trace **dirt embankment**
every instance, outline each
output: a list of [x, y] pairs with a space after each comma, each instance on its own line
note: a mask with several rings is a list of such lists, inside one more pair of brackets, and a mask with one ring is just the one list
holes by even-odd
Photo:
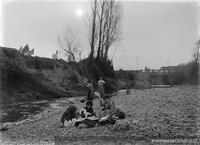
[[[164, 88], [157, 88], [142, 90], [132, 90], [131, 95], [124, 95], [114, 96], [113, 99], [117, 105], [119, 107], [126, 112], [126, 119], [120, 121], [113, 125], [109, 125], [90, 128], [85, 128], [81, 129], [77, 128], [60, 128], [61, 123], [60, 118], [63, 112], [64, 112], [68, 105], [72, 103], [78, 107], [78, 109], [84, 106], [78, 99], [57, 101], [57, 103], [60, 104], [64, 103], [62, 107], [58, 108], [53, 111], [47, 109], [47, 116], [45, 116], [39, 120], [15, 126], [4, 132], [2, 132], [2, 140], [6, 143], [18, 143], [39, 144], [37, 143], [46, 144], [54, 144], [55, 140], [59, 144], [65, 144], [70, 142], [70, 144], [82, 144], [86, 143], [91, 144], [136, 144], [145, 145], [149, 144], [153, 145], [152, 140], [162, 142], [155, 142], [160, 145], [165, 144], [164, 139], [170, 139], [173, 141], [184, 139], [189, 142], [173, 142], [167, 144], [179, 145], [177, 144], [197, 144], [198, 130], [199, 123], [198, 116], [198, 100], [199, 102], [198, 93], [198, 88], [195, 86], [180, 86], [182, 87]], [[94, 101], [94, 109], [97, 113], [99, 109], [99, 102], [96, 98]]]
[[[26, 101], [28, 100], [41, 99], [61, 97], [68, 97], [73, 96], [80, 95], [85, 93], [85, 89], [79, 86], [79, 84], [84, 83], [79, 71], [79, 68], [77, 64], [70, 64], [62, 60], [55, 60], [47, 58], [34, 57], [30, 56], [25, 56], [20, 53], [16, 49], [1, 47], [0, 50], [0, 70], [1, 74], [0, 78], [1, 82], [0, 88], [1, 98], [1, 103], [4, 102]], [[78, 89], [80, 91], [75, 91]]]

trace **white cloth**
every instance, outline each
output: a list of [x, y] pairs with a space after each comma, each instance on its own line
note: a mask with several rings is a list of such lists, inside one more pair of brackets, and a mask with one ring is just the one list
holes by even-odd
[[78, 119], [74, 118], [73, 119], [68, 121], [66, 120], [65, 119], [64, 126], [67, 127], [73, 127], [75, 123], [77, 120]]
[[103, 80], [99, 80], [98, 83], [98, 85], [104, 85], [105, 83], [105, 81]]
[[87, 116], [91, 114], [85, 110], [87, 109], [81, 108], [79, 112], [79, 114], [82, 114], [83, 111], [84, 114], [86, 119], [87, 118], [89, 117]]

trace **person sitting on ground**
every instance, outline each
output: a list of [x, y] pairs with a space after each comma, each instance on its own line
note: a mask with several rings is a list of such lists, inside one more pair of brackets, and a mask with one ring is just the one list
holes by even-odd
[[63, 114], [61, 118], [61, 122], [64, 124], [62, 125], [67, 127], [68, 126], [73, 126], [73, 125], [72, 121], [76, 119], [76, 110], [77, 110], [76, 106], [72, 105], [71, 104]]
[[82, 108], [79, 113], [82, 118], [75, 122], [75, 126], [81, 128], [85, 128], [94, 127], [98, 122], [98, 118], [96, 118], [96, 116], [92, 107], [93, 106], [93, 102], [90, 100], [86, 102], [86, 107]]
[[117, 120], [113, 117], [112, 113], [113, 115], [113, 111], [111, 110], [114, 110], [113, 105], [114, 107], [113, 103], [115, 102], [111, 102], [108, 97], [109, 96], [105, 95], [101, 103], [102, 103], [101, 106], [102, 104], [102, 108], [98, 115], [100, 116], [98, 116], [99, 118], [99, 124], [102, 125], [108, 124], [112, 124], [114, 125], [116, 121]]
[[102, 111], [107, 110], [113, 110], [115, 106], [114, 102], [110, 100], [112, 99], [109, 99], [112, 97], [110, 95], [106, 95], [103, 97], [102, 104]]
[[89, 80], [88, 83], [87, 87], [88, 89], [88, 93], [87, 100], [93, 100], [94, 92], [94, 87], [91, 80]]
[[116, 107], [114, 101], [113, 102], [110, 98], [112, 97], [109, 95], [105, 95], [103, 99], [102, 106], [102, 108], [103, 106], [102, 111], [109, 111], [110, 115], [116, 119], [124, 119], [125, 117], [125, 113], [120, 109]]
[[90, 100], [86, 102], [86, 106], [80, 110], [80, 114], [82, 118], [87, 118], [92, 116], [96, 116], [92, 107], [93, 107], [93, 102]]

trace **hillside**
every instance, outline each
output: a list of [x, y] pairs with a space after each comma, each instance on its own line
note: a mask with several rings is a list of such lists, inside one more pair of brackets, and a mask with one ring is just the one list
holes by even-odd
[[36, 99], [40, 99], [64, 97], [69, 97], [74, 96], [81, 95], [85, 94], [85, 89], [78, 84], [84, 84], [83, 80], [84, 80], [81, 76], [79, 72], [79, 68], [77, 64], [70, 64], [62, 60], [55, 60], [47, 58], [34, 57], [30, 56], [25, 56], [20, 53], [16, 49], [1, 47], [0, 50], [0, 81], [1, 79], [0, 87], [1, 103], [7, 101], [5, 102], [27, 101]]

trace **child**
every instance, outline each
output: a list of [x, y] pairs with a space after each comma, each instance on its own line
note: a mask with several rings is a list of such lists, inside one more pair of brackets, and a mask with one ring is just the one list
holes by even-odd
[[110, 100], [111, 96], [109, 95], [105, 95], [103, 98], [102, 102], [101, 103], [102, 107], [102, 111], [107, 110], [114, 111], [115, 107], [115, 106], [114, 102]]
[[94, 116], [96, 116], [92, 107], [93, 106], [93, 102], [90, 100], [86, 102], [86, 107], [85, 107], [81, 109], [80, 110], [80, 115], [82, 118], [82, 120], [80, 120], [75, 123], [75, 127], [76, 126], [80, 128], [84, 128], [93, 127], [97, 124], [98, 120], [99, 119]]
[[89, 80], [88, 83], [87, 88], [88, 86], [88, 96], [87, 100], [93, 100], [94, 91], [94, 87], [91, 80]]
[[109, 112], [109, 116], [114, 118], [117, 119], [124, 119], [125, 117], [125, 113], [120, 109], [116, 107], [114, 102], [110, 100], [111, 96], [109, 95], [105, 95], [103, 99], [102, 106], [102, 108], [103, 106], [102, 111], [107, 112]]
[[92, 116], [96, 116], [95, 115], [94, 111], [92, 107], [93, 107], [93, 102], [90, 100], [86, 102], [86, 107], [85, 107], [80, 110], [80, 114], [82, 118], [87, 118]]

